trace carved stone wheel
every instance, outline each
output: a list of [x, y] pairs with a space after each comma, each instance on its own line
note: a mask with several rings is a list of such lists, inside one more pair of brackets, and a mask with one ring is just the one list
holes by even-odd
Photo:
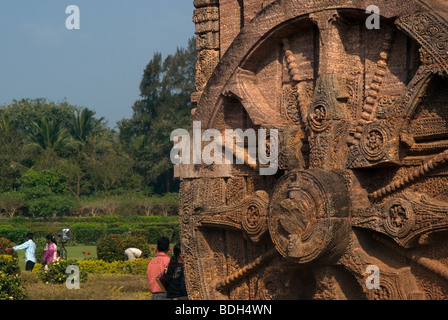
[[[365, 1], [302, 0], [278, 0], [269, 5], [244, 27], [222, 58], [201, 94], [193, 120], [201, 121], [202, 129], [279, 129], [279, 170], [274, 176], [259, 175], [260, 165], [240, 164], [180, 166], [180, 232], [186, 268], [187, 286], [191, 299], [448, 299], [448, 165], [448, 30], [448, 3], [439, 0], [376, 1], [381, 17], [379, 30], [366, 28]], [[379, 269], [379, 289], [369, 289], [368, 283], [372, 264]]]

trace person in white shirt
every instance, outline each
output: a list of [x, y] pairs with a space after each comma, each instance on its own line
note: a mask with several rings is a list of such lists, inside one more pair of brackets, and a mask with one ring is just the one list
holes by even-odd
[[127, 248], [125, 251], [125, 255], [126, 259], [131, 261], [136, 258], [140, 258], [144, 259], [146, 257], [144, 253], [140, 249], [136, 248]]
[[12, 248], [6, 248], [7, 252], [12, 250], [16, 251], [20, 250], [25, 249], [25, 255], [26, 265], [25, 267], [26, 271], [32, 271], [36, 262], [35, 254], [36, 248], [36, 246], [33, 240], [33, 234], [29, 232], [26, 236], [27, 241], [21, 244], [22, 245], [15, 246]]

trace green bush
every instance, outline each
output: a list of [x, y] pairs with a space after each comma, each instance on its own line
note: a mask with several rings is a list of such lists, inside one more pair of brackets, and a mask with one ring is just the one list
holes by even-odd
[[90, 244], [95, 244], [105, 233], [105, 224], [85, 223], [77, 223], [70, 226], [73, 238], [77, 243]]
[[6, 192], [0, 194], [0, 211], [5, 212], [6, 212], [9, 217], [14, 217], [26, 204], [26, 197], [25, 193], [14, 190]]
[[78, 229], [75, 234], [74, 232], [73, 241], [74, 239], [77, 243], [88, 244], [96, 244], [99, 239], [105, 235], [105, 231], [104, 228], [88, 228], [86, 229]]
[[10, 240], [11, 242], [16, 243], [21, 243], [26, 241], [26, 235], [29, 231], [29, 229], [25, 227], [18, 226], [4, 225], [0, 225], [0, 237], [6, 238]]
[[137, 248], [143, 251], [147, 257], [150, 255], [151, 249], [147, 238], [143, 236], [132, 236], [120, 234], [111, 234], [105, 236], [98, 241], [97, 246], [97, 253], [98, 259], [103, 260], [107, 262], [111, 262], [117, 260], [125, 260], [124, 250], [131, 247]]
[[20, 269], [18, 265], [17, 259], [9, 255], [0, 255], [0, 300], [24, 300], [26, 297], [26, 292], [20, 279]]
[[80, 275], [79, 282], [83, 282], [87, 281], [88, 275], [86, 271], [79, 267], [78, 261], [74, 260], [63, 260], [61, 261], [57, 261], [53, 262], [48, 265], [48, 270], [42, 269], [39, 271], [38, 278], [45, 283], [61, 284], [65, 283], [67, 279], [70, 275], [70, 273], [66, 273], [67, 268], [72, 265], [78, 266], [80, 272], [79, 277]]
[[75, 202], [72, 196], [66, 195], [67, 183], [67, 177], [60, 171], [55, 169], [38, 171], [33, 169], [30, 169], [21, 177], [19, 190], [24, 196], [24, 197], [28, 211], [33, 217], [55, 217], [70, 213], [70, 211], [75, 207]]
[[20, 267], [19, 267], [17, 258], [12, 256], [13, 255], [1, 255], [0, 258], [0, 269], [4, 274], [11, 275], [19, 275], [20, 273]]
[[117, 211], [118, 215], [125, 217], [128, 217], [133, 216], [138, 214], [140, 207], [139, 203], [133, 200], [129, 199], [129, 200], [126, 199], [121, 201]]
[[117, 261], [107, 262], [103, 260], [86, 260], [78, 262], [81, 269], [85, 271], [89, 274], [121, 274], [142, 275], [146, 275], [148, 265], [151, 259], [135, 259], [131, 261]]
[[5, 237], [15, 243], [21, 243], [25, 241], [25, 237], [28, 232], [34, 233], [34, 239], [43, 238], [49, 233], [55, 234], [62, 228], [71, 228], [73, 239], [76, 243], [85, 244], [96, 244], [102, 237], [112, 234], [126, 234], [134, 236], [143, 236], [147, 238], [148, 243], [155, 243], [160, 236], [165, 236], [169, 238], [172, 243], [177, 242], [179, 238], [179, 221], [177, 216], [141, 216], [131, 217], [109, 216], [101, 216], [97, 217], [65, 217], [53, 218], [43, 221], [36, 218], [29, 218], [19, 217], [6, 219], [0, 222], [8, 224], [0, 224], [0, 237]]
[[67, 178], [65, 174], [61, 171], [56, 169], [46, 170], [39, 170], [29, 169], [20, 179], [21, 188], [32, 188], [41, 186], [45, 186], [49, 188], [52, 193], [59, 194], [65, 194], [67, 187]]
[[39, 198], [35, 198], [28, 201], [29, 211], [33, 216], [40, 216], [45, 217], [54, 216], [60, 216], [64, 214], [68, 214], [74, 206], [74, 202], [71, 197], [63, 195], [51, 195]]
[[9, 239], [2, 237], [0, 237], [0, 256], [3, 255], [10, 255], [14, 258], [18, 257], [17, 256], [17, 253], [13, 251], [9, 252], [8, 252], [4, 249], [8, 248], [12, 248], [14, 245]]

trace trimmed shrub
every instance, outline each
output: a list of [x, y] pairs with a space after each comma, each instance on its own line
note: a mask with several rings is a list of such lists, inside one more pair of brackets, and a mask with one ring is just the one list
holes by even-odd
[[64, 217], [54, 218], [44, 221], [32, 218], [17, 217], [3, 220], [0, 225], [0, 237], [5, 237], [15, 243], [21, 243], [25, 241], [25, 237], [28, 232], [33, 232], [36, 239], [44, 237], [49, 233], [55, 234], [62, 228], [70, 228], [72, 231], [73, 240], [78, 243], [87, 244], [96, 244], [102, 237], [112, 234], [126, 234], [134, 236], [142, 236], [146, 237], [148, 243], [155, 243], [160, 236], [165, 236], [169, 238], [172, 243], [177, 242], [179, 238], [179, 218], [176, 216], [139, 216], [131, 217], [109, 216], [103, 216], [99, 217]]
[[78, 266], [80, 272], [79, 277], [79, 281], [83, 282], [87, 281], [88, 276], [87, 272], [80, 267], [78, 261], [74, 260], [63, 260], [61, 261], [56, 261], [48, 264], [48, 270], [41, 269], [38, 274], [38, 278], [45, 283], [61, 284], [65, 283], [67, 279], [70, 275], [70, 273], [66, 273], [67, 268], [72, 265]]
[[20, 269], [18, 265], [17, 259], [12, 257], [11, 255], [0, 255], [0, 300], [24, 300], [26, 297], [26, 292], [20, 279]]
[[73, 238], [77, 243], [90, 244], [95, 244], [105, 233], [105, 227], [101, 224], [77, 223], [70, 226], [72, 232]]
[[4, 274], [9, 275], [19, 275], [20, 273], [20, 268], [18, 264], [18, 259], [14, 257], [11, 255], [1, 255], [0, 258], [0, 269]]
[[98, 259], [103, 260], [107, 262], [111, 262], [117, 260], [124, 260], [125, 258], [124, 252], [126, 249], [131, 247], [138, 248], [144, 252], [146, 256], [150, 256], [150, 247], [147, 238], [142, 236], [133, 236], [118, 234], [112, 234], [102, 237], [97, 244], [97, 253]]
[[107, 262], [103, 260], [86, 260], [78, 262], [80, 268], [85, 271], [89, 274], [119, 274], [142, 275], [146, 275], [147, 267], [151, 259], [135, 259], [132, 261], [117, 261]]
[[21, 243], [26, 241], [25, 237], [29, 230], [28, 228], [20, 226], [14, 227], [16, 226], [6, 225], [0, 225], [0, 237], [6, 238], [10, 240], [11, 242], [16, 243]]
[[6, 238], [0, 237], [0, 256], [3, 255], [9, 255], [13, 257], [11, 258], [17, 258], [17, 252], [11, 251], [13, 252], [8, 252], [4, 249], [8, 248], [12, 248], [14, 245], [10, 240]]

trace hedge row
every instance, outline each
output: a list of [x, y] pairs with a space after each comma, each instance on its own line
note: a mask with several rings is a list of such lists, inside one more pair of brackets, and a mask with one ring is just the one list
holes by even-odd
[[[74, 220], [63, 222], [36, 222], [24, 221], [21, 223], [13, 222], [10, 224], [0, 224], [0, 237], [6, 238], [15, 243], [21, 243], [25, 241], [25, 237], [28, 232], [34, 233], [36, 239], [45, 237], [49, 233], [55, 234], [63, 228], [70, 228], [72, 232], [73, 241], [84, 244], [95, 244], [102, 238], [111, 234], [125, 234], [135, 236], [143, 236], [147, 238], [149, 243], [156, 243], [159, 236], [165, 236], [169, 238], [171, 242], [176, 242], [179, 238], [179, 230], [178, 217], [157, 217], [159, 216], [143, 217], [146, 219], [134, 219], [133, 222], [120, 219], [116, 219], [112, 216], [108, 219], [96, 219]], [[103, 222], [105, 220], [109, 222]]]
[[34, 183], [32, 188], [28, 188], [26, 192], [10, 191], [11, 192], [0, 193], [0, 216], [7, 217], [42, 217], [46, 218], [70, 216], [79, 217], [110, 215], [118, 215], [124, 217], [161, 215], [163, 216], [178, 215], [178, 193], [167, 193], [162, 196], [158, 195], [146, 196], [139, 193], [127, 192], [117, 195], [100, 195], [84, 197], [77, 199], [71, 196], [52, 192], [51, 188], [38, 184]]
[[[135, 259], [131, 261], [116, 260], [111, 262], [109, 262], [102, 260], [81, 260], [74, 262], [80, 269], [80, 271], [88, 275], [91, 274], [99, 274], [142, 275], [146, 275], [148, 265], [152, 258], [148, 258], [146, 259]], [[43, 272], [43, 268], [40, 263], [36, 263], [32, 273], [38, 274], [40, 279]], [[54, 266], [51, 264], [49, 268], [58, 267], [59, 265]], [[51, 282], [56, 282], [56, 277]], [[65, 264], [61, 263], [60, 265], [63, 266]]]

